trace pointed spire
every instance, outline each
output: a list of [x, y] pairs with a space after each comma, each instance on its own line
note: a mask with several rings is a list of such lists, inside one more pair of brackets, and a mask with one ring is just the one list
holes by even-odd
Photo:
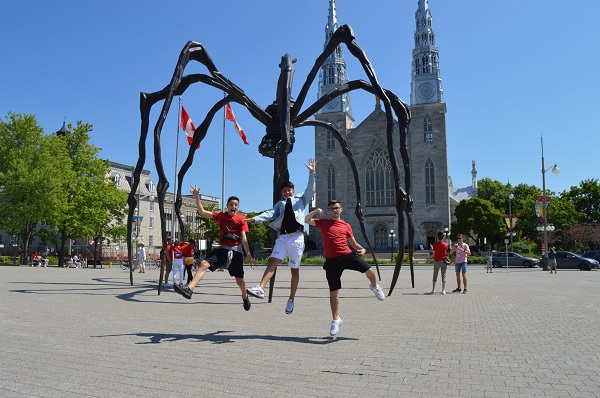
[[328, 22], [326, 28], [326, 33], [330, 33], [330, 34], [326, 36], [326, 44], [329, 40], [329, 39], [333, 33], [338, 27], [336, 6], [335, 4], [335, 0], [329, 0], [329, 9]]
[[415, 44], [413, 52], [411, 92], [411, 104], [418, 104], [443, 102], [443, 94], [439, 64], [439, 53], [435, 43], [435, 35], [432, 22], [432, 15], [429, 7], [428, 0], [418, 0], [418, 9], [415, 14], [416, 27], [414, 36]]
[[67, 122], [63, 121], [63, 124], [60, 130], [56, 132], [56, 135], [59, 136], [65, 136], [68, 131], [66, 128], [66, 123]]
[[[343, 55], [343, 47], [339, 44], [324, 63], [319, 74], [319, 98], [349, 81], [346, 73], [346, 64]], [[351, 116], [351, 110], [350, 97], [347, 93], [329, 102], [327, 106], [318, 113], [346, 112]], [[334, 33], [339, 28], [335, 0], [329, 0], [329, 4], [328, 21], [325, 28], [325, 39], [324, 48], [326, 47]]]

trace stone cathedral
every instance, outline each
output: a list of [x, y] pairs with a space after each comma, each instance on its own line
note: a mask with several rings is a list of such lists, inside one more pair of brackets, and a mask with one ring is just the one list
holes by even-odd
[[[412, 52], [412, 66], [410, 100], [411, 120], [408, 139], [412, 181], [413, 212], [415, 232], [415, 245], [428, 249], [430, 243], [434, 243], [436, 232], [450, 227], [451, 185], [448, 173], [446, 117], [446, 105], [443, 98], [442, 82], [431, 12], [427, 0], [418, 0], [418, 8], [415, 14], [414, 48]], [[385, 113], [377, 101], [374, 111], [355, 127], [352, 113], [351, 92], [331, 101], [315, 118], [333, 124], [344, 136], [358, 166], [366, 231], [376, 251], [389, 251], [393, 242], [390, 233], [397, 225], [397, 216], [394, 204], [393, 176], [387, 150]], [[328, 218], [327, 204], [330, 199], [340, 199], [344, 208], [342, 218], [352, 226], [357, 241], [364, 244], [358, 221], [353, 213], [357, 202], [353, 178], [350, 168], [335, 139], [328, 131], [316, 127], [315, 136], [315, 152], [318, 176], [314, 206], [324, 209]], [[319, 97], [349, 80], [346, 71], [343, 47], [339, 46], [322, 67], [319, 77]], [[335, 0], [330, 0], [328, 20], [325, 30], [326, 43], [338, 26]], [[311, 228], [311, 238], [320, 249], [322, 245], [318, 230]], [[404, 182], [403, 171], [400, 161], [400, 180]], [[401, 160], [399, 149], [395, 155]], [[397, 87], [386, 87], [397, 92]], [[400, 137], [396, 130], [395, 137]]]

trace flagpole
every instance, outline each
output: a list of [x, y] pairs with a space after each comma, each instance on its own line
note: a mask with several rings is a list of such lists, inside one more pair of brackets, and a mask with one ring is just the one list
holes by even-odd
[[[225, 140], [226, 118], [226, 109], [224, 106], [223, 110], [224, 114], [223, 121], [223, 127], [222, 150], [222, 181], [221, 204], [221, 210], [224, 211], [225, 209], [224, 199], [225, 183]], [[223, 94], [225, 98], [227, 94], [224, 92]]]
[[174, 181], [173, 198], [172, 221], [172, 233], [171, 238], [172, 236], [173, 241], [176, 241], [175, 233], [176, 233], [175, 212], [177, 189], [177, 180], [178, 158], [179, 132], [181, 116], [181, 96], [179, 96], [178, 116], [177, 120], [176, 141], [175, 166], [175, 174]]

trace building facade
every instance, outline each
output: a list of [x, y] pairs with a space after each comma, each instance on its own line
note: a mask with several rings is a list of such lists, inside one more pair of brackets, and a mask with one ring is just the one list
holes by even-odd
[[[136, 243], [144, 243], [149, 253], [159, 253], [162, 244], [160, 212], [156, 192], [156, 186], [148, 170], [142, 170], [138, 187], [137, 195], [138, 205], [134, 214], [132, 240]], [[130, 194], [134, 168], [134, 166], [111, 162], [109, 178], [114, 181], [119, 189]], [[182, 195], [181, 215], [185, 225], [190, 227], [192, 232], [199, 232], [201, 226], [200, 219], [197, 215], [195, 201], [192, 195]], [[176, 241], [181, 238], [181, 232], [177, 222], [173, 223], [174, 217], [174, 194], [167, 192], [165, 196], [164, 211], [165, 215], [167, 236], [173, 236]], [[125, 239], [115, 242], [105, 242], [103, 249], [103, 256], [109, 256], [113, 257], [120, 252], [126, 251], [127, 247]], [[212, 196], [199, 194], [203, 205], [213, 205], [215, 209], [220, 208], [220, 199]], [[126, 223], [127, 219], [116, 221]]]
[[[419, 0], [415, 18], [414, 48], [412, 52], [412, 64], [410, 106], [412, 118], [408, 135], [415, 235], [415, 244], [428, 248], [429, 243], [434, 243], [436, 232], [450, 227], [451, 209], [450, 202], [451, 198], [447, 148], [446, 107], [443, 97], [442, 82], [431, 12], [427, 0]], [[386, 116], [377, 100], [373, 111], [359, 125], [355, 126], [350, 98], [351, 94], [331, 102], [314, 118], [333, 124], [347, 141], [358, 169], [366, 231], [369, 239], [377, 251], [390, 250], [393, 238], [391, 233], [397, 225], [393, 174], [387, 150]], [[353, 213], [357, 202], [353, 176], [347, 161], [332, 134], [318, 126], [315, 130], [315, 153], [318, 173], [315, 206], [326, 210], [328, 199], [340, 199], [346, 212], [344, 219], [351, 224], [358, 241], [364, 244], [358, 221]], [[342, 49], [340, 45], [322, 67], [319, 78], [319, 96], [323, 95], [348, 81]], [[325, 30], [325, 44], [338, 27], [335, 0], [330, 0], [328, 20]], [[321, 248], [321, 241], [318, 230], [312, 228], [310, 237]], [[400, 180], [404, 182], [403, 168], [400, 167]], [[393, 136], [400, 137], [397, 124]], [[401, 159], [398, 147], [395, 156]]]

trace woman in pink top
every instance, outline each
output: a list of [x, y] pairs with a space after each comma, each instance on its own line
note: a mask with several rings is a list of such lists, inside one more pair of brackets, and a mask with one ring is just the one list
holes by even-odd
[[458, 288], [452, 291], [455, 292], [461, 292], [461, 272], [464, 287], [463, 294], [467, 294], [467, 279], [466, 275], [467, 269], [467, 256], [471, 254], [469, 247], [466, 243], [463, 242], [463, 234], [458, 234], [457, 238], [458, 242], [452, 249], [450, 254], [456, 253], [455, 262], [455, 268], [457, 283]]

